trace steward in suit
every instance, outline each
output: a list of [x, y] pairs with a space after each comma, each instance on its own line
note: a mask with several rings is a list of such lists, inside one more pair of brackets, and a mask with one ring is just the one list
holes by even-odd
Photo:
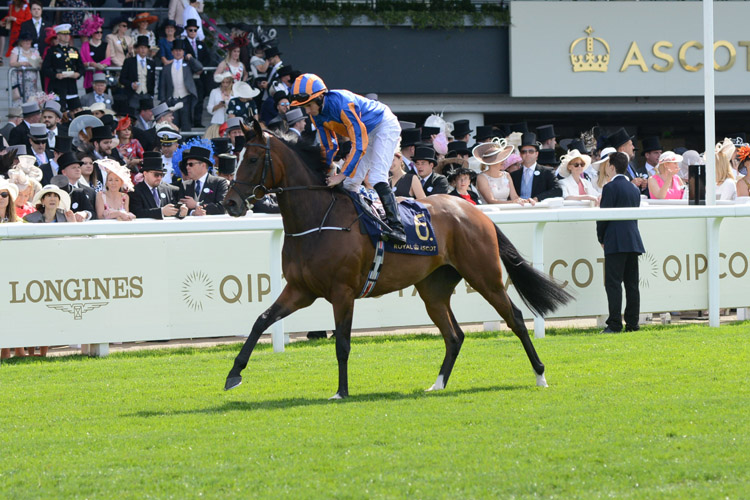
[[[208, 47], [201, 41], [197, 37], [198, 33], [197, 20], [188, 18], [185, 30], [186, 35], [184, 48], [186, 56], [190, 55], [204, 66], [211, 66], [211, 55]], [[203, 104], [205, 97], [211, 92], [213, 85], [213, 80], [209, 72], [193, 73], [193, 77], [196, 86], [197, 96], [193, 112], [193, 127], [199, 128], [202, 127], [202, 120]], [[229, 47], [227, 54], [231, 49]]]
[[84, 68], [80, 53], [75, 47], [69, 45], [70, 37], [70, 24], [63, 24], [54, 27], [58, 37], [58, 45], [49, 48], [43, 61], [41, 70], [42, 76], [49, 78], [49, 91], [58, 95], [61, 103], [73, 98], [78, 96], [77, 82], [84, 72]]
[[198, 97], [196, 85], [193, 76], [203, 70], [202, 64], [190, 54], [185, 54], [185, 40], [177, 39], [173, 42], [172, 53], [174, 58], [170, 64], [164, 67], [161, 73], [159, 83], [159, 98], [162, 102], [166, 102], [171, 105], [180, 101], [183, 105], [182, 109], [176, 110], [174, 122], [182, 131], [190, 131], [192, 124], [192, 113], [194, 104]]
[[552, 169], [536, 164], [539, 156], [540, 145], [536, 140], [536, 134], [527, 132], [522, 135], [522, 142], [520, 148], [523, 168], [510, 173], [516, 192], [523, 199], [532, 199], [536, 201], [541, 201], [547, 198], [562, 197], [562, 191]]
[[22, 105], [22, 109], [23, 121], [13, 128], [7, 138], [9, 145], [25, 145], [27, 151], [31, 151], [31, 147], [29, 139], [30, 126], [35, 123], [39, 123], [41, 119], [41, 110], [37, 101], [35, 100]]
[[164, 219], [166, 217], [184, 218], [188, 210], [187, 206], [178, 204], [179, 189], [177, 187], [162, 183], [165, 172], [163, 168], [161, 154], [157, 152], [145, 152], [141, 170], [145, 180], [135, 185], [134, 191], [130, 193], [130, 211], [138, 218]]
[[448, 194], [452, 189], [448, 181], [447, 177], [433, 172], [434, 167], [437, 165], [436, 152], [432, 147], [417, 147], [413, 158], [421, 184], [427, 197], [436, 194]]
[[[609, 310], [609, 316], [606, 322], [607, 327], [602, 333], [613, 333], [622, 331], [622, 286], [624, 282], [626, 305], [624, 314], [626, 331], [634, 331], [639, 329], [638, 322], [640, 299], [638, 286], [639, 280], [638, 257], [645, 252], [636, 220], [626, 221], [597, 221], [597, 237], [604, 250], [605, 256], [605, 288], [607, 295]], [[609, 156], [608, 173], [613, 176], [610, 182], [603, 186], [600, 208], [627, 207], [633, 208], [640, 206], [640, 191], [624, 176], [629, 164], [627, 154], [617, 152]]]
[[[81, 174], [81, 163], [73, 152], [62, 153], [58, 160], [59, 170], [59, 175], [54, 177], [51, 182], [57, 185], [69, 194], [71, 203], [70, 208], [74, 213], [82, 214], [84, 220], [96, 219], [97, 215], [95, 207], [96, 195], [94, 189], [80, 182]], [[88, 212], [88, 214], [80, 213], [82, 212]]]
[[134, 111], [139, 109], [139, 103], [140, 99], [153, 96], [155, 91], [156, 71], [156, 66], [154, 60], [148, 57], [150, 51], [148, 37], [146, 36], [138, 36], [134, 47], [136, 55], [125, 59], [121, 71], [119, 81], [123, 86], [128, 97], [128, 103], [134, 114], [138, 114]]
[[179, 165], [181, 170], [187, 173], [187, 180], [183, 180], [183, 188], [180, 201], [188, 207], [190, 215], [198, 216], [224, 214], [225, 210], [221, 203], [224, 199], [229, 189], [229, 185], [226, 179], [208, 174], [208, 167], [213, 165], [210, 159], [210, 149], [194, 146], [183, 152], [183, 157]]

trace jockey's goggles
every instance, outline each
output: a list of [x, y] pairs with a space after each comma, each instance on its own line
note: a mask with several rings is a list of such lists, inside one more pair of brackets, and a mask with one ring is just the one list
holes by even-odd
[[324, 93], [325, 92], [318, 92], [313, 94], [303, 93], [293, 94], [291, 97], [291, 106], [303, 106]]

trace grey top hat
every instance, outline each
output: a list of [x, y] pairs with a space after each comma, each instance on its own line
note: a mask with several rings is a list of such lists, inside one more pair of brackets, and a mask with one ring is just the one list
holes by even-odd
[[24, 116], [32, 115], [41, 112], [38, 102], [33, 101], [22, 104], [22, 112]]
[[93, 76], [93, 83], [102, 82], [106, 83], [107, 82], [106, 75], [103, 73], [95, 73]]
[[58, 117], [58, 118], [62, 118], [62, 114], [61, 107], [59, 103], [55, 101], [47, 101], [44, 106], [43, 110], [46, 111], [51, 111], [55, 113]]
[[7, 117], [10, 118], [15, 118], [22, 117], [23, 115], [21, 107], [13, 107], [9, 108]]
[[43, 123], [37, 123], [29, 125], [29, 137], [40, 140], [46, 140], [48, 137], [48, 131], [46, 127]]
[[240, 117], [232, 117], [227, 120], [227, 132], [232, 130], [239, 129], [241, 128], [242, 120]]
[[296, 123], [305, 119], [305, 116], [301, 108], [295, 108], [286, 113], [285, 115], [288, 125], [292, 125]]

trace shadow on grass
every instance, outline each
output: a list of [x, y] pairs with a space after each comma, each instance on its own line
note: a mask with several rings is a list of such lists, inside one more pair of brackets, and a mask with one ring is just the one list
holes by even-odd
[[391, 401], [414, 400], [425, 398], [441, 398], [458, 396], [468, 394], [475, 394], [508, 391], [533, 389], [535, 386], [525, 385], [497, 385], [459, 390], [445, 390], [428, 393], [422, 390], [416, 390], [410, 393], [392, 392], [380, 392], [355, 395], [343, 400], [333, 401], [326, 399], [300, 397], [294, 398], [284, 398], [260, 401], [228, 401], [219, 406], [173, 411], [168, 410], [150, 411], [142, 411], [120, 415], [124, 417], [137, 417], [144, 418], [207, 414], [221, 414], [232, 411], [271, 410], [310, 406], [318, 406], [336, 404], [347, 404]]

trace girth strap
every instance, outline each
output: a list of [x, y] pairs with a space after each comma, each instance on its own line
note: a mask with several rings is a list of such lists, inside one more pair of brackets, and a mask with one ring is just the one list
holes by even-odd
[[375, 286], [382, 268], [382, 265], [384, 257], [384, 242], [381, 238], [377, 243], [374, 259], [365, 284], [358, 298], [363, 298], [369, 296]]

